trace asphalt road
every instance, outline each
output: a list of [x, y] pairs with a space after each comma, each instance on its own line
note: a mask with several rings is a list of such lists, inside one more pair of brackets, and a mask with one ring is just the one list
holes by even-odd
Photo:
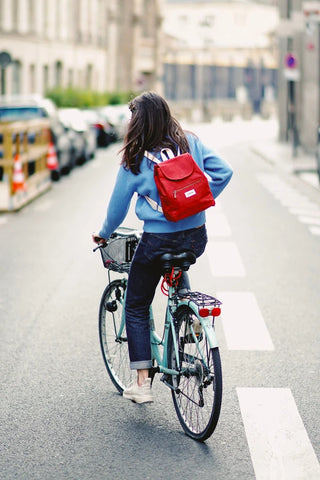
[[[212, 437], [204, 444], [196, 443], [184, 435], [175, 414], [169, 390], [156, 379], [154, 386], [156, 401], [151, 405], [137, 406], [118, 395], [107, 375], [99, 349], [97, 322], [99, 300], [106, 283], [106, 272], [97, 253], [92, 253], [91, 232], [100, 228], [119, 163], [116, 153], [119, 145], [98, 152], [96, 159], [71, 173], [48, 192], [16, 214], [0, 214], [0, 318], [0, 377], [1, 381], [0, 478], [24, 480], [176, 479], [257, 480], [315, 480], [320, 478], [319, 461], [319, 311], [320, 236], [317, 229], [320, 223], [320, 198], [316, 189], [266, 163], [251, 151], [249, 142], [254, 126], [246, 126], [246, 134], [240, 136], [231, 125], [195, 127], [206, 143], [219, 147], [221, 153], [233, 165], [235, 173], [231, 184], [208, 214], [209, 243], [207, 251], [193, 268], [191, 278], [193, 287], [221, 298], [225, 310], [217, 326], [224, 376], [223, 406], [219, 423]], [[156, 315], [161, 318], [164, 302], [158, 294], [155, 304]], [[140, 227], [131, 209], [126, 222], [127, 226]]]

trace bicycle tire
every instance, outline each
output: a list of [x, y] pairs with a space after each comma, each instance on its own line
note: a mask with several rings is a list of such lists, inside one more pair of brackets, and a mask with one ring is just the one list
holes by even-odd
[[[126, 334], [125, 325], [123, 325], [124, 305], [124, 297], [127, 283], [125, 279], [118, 279], [111, 282], [105, 289], [102, 295], [99, 312], [99, 337], [102, 354], [107, 371], [114, 385], [121, 394], [126, 387], [132, 382], [132, 370], [130, 369], [128, 348], [128, 344]], [[120, 327], [124, 327], [122, 331], [119, 336], [119, 331]]]
[[[210, 437], [214, 431], [219, 419], [222, 400], [222, 373], [220, 356], [218, 347], [210, 349], [207, 339], [203, 331], [199, 334], [197, 343], [191, 338], [189, 326], [197, 317], [189, 306], [178, 307], [175, 317], [175, 331], [180, 361], [181, 371], [180, 375], [172, 376], [172, 398], [177, 415], [181, 425], [186, 434], [195, 440], [204, 441]], [[168, 339], [168, 367], [175, 369], [177, 364], [172, 335]], [[203, 357], [200, 356], [199, 348]]]

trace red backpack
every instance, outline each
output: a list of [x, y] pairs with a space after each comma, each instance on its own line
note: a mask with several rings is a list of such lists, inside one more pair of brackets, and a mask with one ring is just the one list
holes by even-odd
[[216, 204], [209, 186], [208, 179], [189, 153], [185, 153], [175, 157], [170, 149], [163, 149], [161, 152], [161, 158], [166, 154], [168, 159], [161, 161], [149, 152], [145, 150], [144, 154], [147, 158], [155, 163], [154, 168], [154, 178], [160, 198], [161, 206], [155, 201], [148, 196], [144, 196], [153, 209], [162, 212], [168, 220], [175, 222], [198, 213]]

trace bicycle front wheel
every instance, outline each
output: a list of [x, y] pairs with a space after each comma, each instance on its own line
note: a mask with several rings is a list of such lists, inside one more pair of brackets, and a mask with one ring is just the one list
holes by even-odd
[[108, 373], [113, 383], [120, 393], [132, 382], [132, 372], [130, 369], [127, 337], [126, 333], [124, 308], [126, 284], [126, 279], [118, 279], [111, 282], [104, 291], [101, 300], [99, 314], [99, 330], [100, 344], [103, 357]]
[[[176, 313], [176, 322], [175, 333], [180, 366], [180, 374], [172, 377], [172, 398], [178, 418], [186, 434], [195, 440], [203, 441], [212, 435], [216, 427], [220, 414], [222, 397], [222, 376], [220, 356], [218, 348], [210, 349], [207, 339], [203, 331], [194, 327], [199, 324], [198, 318], [190, 307], [184, 306], [178, 309]], [[168, 364], [173, 369], [177, 369], [178, 363], [173, 339], [170, 335], [168, 347]], [[190, 324], [197, 332], [195, 341], [191, 333]]]

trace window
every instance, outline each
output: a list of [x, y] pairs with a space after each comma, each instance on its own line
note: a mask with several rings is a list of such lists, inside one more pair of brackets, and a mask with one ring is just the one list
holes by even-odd
[[12, 0], [11, 6], [12, 24], [12, 29], [15, 31], [19, 30], [18, 29], [18, 0]]
[[155, 28], [154, 15], [154, 4], [152, 0], [144, 0], [142, 16], [143, 28], [143, 35], [144, 37], [148, 37], [152, 36], [153, 29]]
[[28, 16], [29, 14], [28, 23], [28, 30], [31, 32], [35, 32], [36, 28], [35, 21], [35, 9], [34, 0], [29, 0], [28, 9]]
[[62, 65], [61, 61], [57, 61], [55, 65], [55, 87], [59, 87], [62, 86]]
[[44, 65], [43, 68], [43, 90], [45, 94], [48, 89], [49, 87], [49, 69], [48, 65]]
[[29, 69], [30, 75], [29, 74], [30, 80], [30, 93], [34, 93], [36, 92], [36, 88], [35, 69], [35, 65], [33, 64], [30, 65], [30, 71]]
[[87, 65], [86, 74], [86, 88], [89, 89], [92, 87], [92, 65], [88, 64], [90, 65]]
[[20, 62], [15, 60], [12, 64], [12, 94], [19, 94], [21, 90], [21, 64]]
[[72, 87], [73, 85], [73, 75], [74, 77], [73, 73], [74, 73], [72, 69], [70, 67], [68, 70], [68, 87]]

